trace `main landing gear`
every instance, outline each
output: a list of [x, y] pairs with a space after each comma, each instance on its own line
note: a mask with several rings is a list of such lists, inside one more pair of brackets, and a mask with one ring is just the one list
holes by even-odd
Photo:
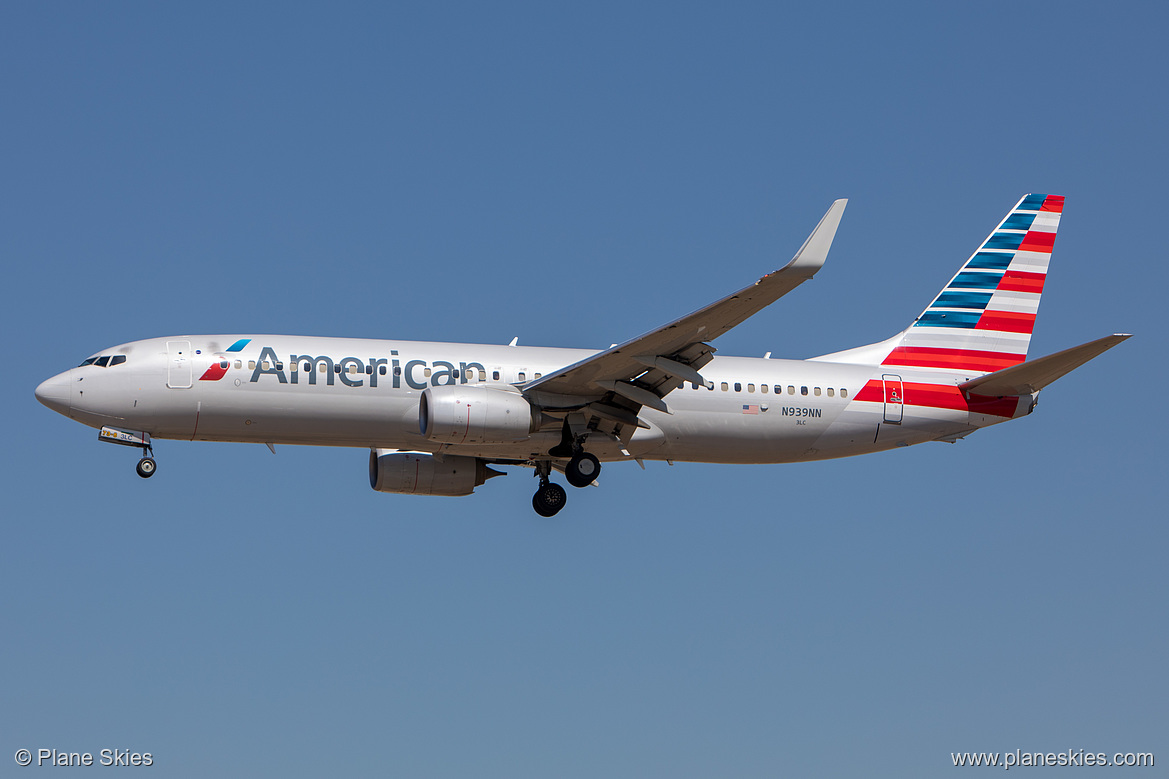
[[563, 487], [550, 480], [551, 462], [546, 460], [536, 463], [536, 474], [540, 481], [540, 485], [533, 497], [533, 508], [540, 516], [551, 517], [558, 513], [564, 506], [568, 497]]
[[574, 455], [565, 468], [565, 475], [567, 480], [572, 486], [580, 488], [590, 485], [597, 477], [601, 468], [600, 461], [592, 454], [581, 450]]
[[[552, 517], [566, 505], [567, 495], [564, 488], [550, 480], [551, 461], [545, 460], [536, 463], [536, 475], [540, 480], [540, 485], [533, 498], [533, 506], [536, 512], [544, 517]], [[590, 453], [578, 449], [564, 469], [566, 479], [571, 485], [579, 488], [592, 484], [599, 474], [601, 467], [599, 459]]]

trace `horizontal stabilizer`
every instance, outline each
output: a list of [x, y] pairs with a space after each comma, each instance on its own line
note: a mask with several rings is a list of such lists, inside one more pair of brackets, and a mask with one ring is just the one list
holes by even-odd
[[987, 396], [1020, 396], [1035, 393], [1061, 377], [1130, 337], [1130, 334], [1115, 334], [1088, 343], [991, 373], [960, 384], [959, 388], [964, 391]]

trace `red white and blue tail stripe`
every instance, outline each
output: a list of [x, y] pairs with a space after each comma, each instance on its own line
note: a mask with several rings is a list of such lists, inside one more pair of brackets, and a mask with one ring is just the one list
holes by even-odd
[[1030, 194], [1023, 197], [918, 318], [897, 340], [881, 365], [954, 370], [966, 373], [987, 373], [1018, 364], [1025, 361], [1065, 197], [1054, 195]]

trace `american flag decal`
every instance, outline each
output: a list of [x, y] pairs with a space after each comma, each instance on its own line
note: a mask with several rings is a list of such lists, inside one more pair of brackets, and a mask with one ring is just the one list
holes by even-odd
[[759, 405], [755, 404], [744, 404], [742, 407], [742, 414], [757, 415], [759, 412]]

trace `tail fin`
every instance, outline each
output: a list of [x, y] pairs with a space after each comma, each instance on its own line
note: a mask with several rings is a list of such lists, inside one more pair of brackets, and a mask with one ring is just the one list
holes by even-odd
[[1058, 225], [1064, 204], [1064, 196], [1033, 194], [1024, 196], [909, 328], [886, 342], [819, 358], [828, 361], [852, 361], [875, 362], [882, 365], [942, 369], [981, 374], [1000, 370], [1025, 361]]

